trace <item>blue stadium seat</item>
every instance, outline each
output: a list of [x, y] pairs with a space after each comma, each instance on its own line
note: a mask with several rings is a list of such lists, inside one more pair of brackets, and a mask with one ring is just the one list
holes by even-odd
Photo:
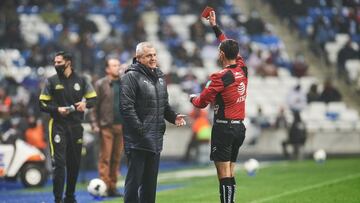
[[273, 35], [253, 35], [255, 36], [251, 36], [251, 40], [258, 43], [264, 44], [268, 46], [272, 46], [281, 44], [280, 43], [280, 39], [277, 36]]
[[307, 31], [308, 26], [312, 25], [314, 21], [311, 17], [303, 16], [304, 17], [299, 17], [297, 20], [297, 26], [299, 30], [300, 36], [301, 37], [307, 37], [308, 34]]
[[311, 7], [313, 8], [309, 8], [308, 11], [308, 16], [312, 18], [312, 19], [316, 19], [317, 17], [321, 16], [322, 13], [320, 8], [316, 7]]
[[160, 16], [167, 16], [172, 14], [176, 14], [176, 12], [177, 12], [175, 7], [170, 6], [168, 7], [160, 8], [159, 11]]
[[353, 41], [357, 43], [360, 43], [360, 34], [355, 34], [351, 36], [352, 40]]

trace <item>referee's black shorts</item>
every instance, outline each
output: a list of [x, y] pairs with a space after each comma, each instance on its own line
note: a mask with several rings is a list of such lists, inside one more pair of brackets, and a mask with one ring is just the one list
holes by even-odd
[[226, 122], [221, 122], [216, 120], [213, 125], [211, 137], [211, 149], [210, 160], [217, 162], [228, 162], [226, 161], [236, 162], [239, 150], [245, 138], [245, 133], [246, 129], [242, 121], [231, 122], [230, 120]]

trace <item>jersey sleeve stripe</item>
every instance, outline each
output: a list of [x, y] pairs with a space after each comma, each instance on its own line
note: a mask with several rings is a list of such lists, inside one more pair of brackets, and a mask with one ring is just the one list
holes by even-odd
[[39, 100], [48, 101], [49, 101], [53, 98], [49, 95], [42, 94], [39, 96]]
[[86, 93], [84, 96], [86, 99], [93, 98], [97, 96], [96, 92], [94, 91], [93, 91]]
[[54, 121], [52, 117], [49, 121], [48, 125], [49, 137], [50, 149], [51, 157], [54, 157], [54, 147], [52, 141], [53, 135], [52, 137], [53, 127], [53, 121]]

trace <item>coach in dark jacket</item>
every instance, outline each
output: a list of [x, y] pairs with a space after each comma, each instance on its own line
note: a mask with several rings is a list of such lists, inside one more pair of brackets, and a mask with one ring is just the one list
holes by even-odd
[[152, 44], [148, 42], [142, 42], [137, 45], [136, 50], [136, 57], [133, 64], [129, 68], [121, 80], [121, 110], [124, 120], [124, 139], [125, 149], [128, 159], [128, 171], [125, 182], [125, 195], [124, 199], [125, 203], [147, 202], [151, 203], [155, 202], [156, 192], [157, 178], [160, 154], [163, 146], [163, 137], [165, 130], [165, 120], [170, 122], [179, 126], [185, 125], [184, 115], [176, 114], [171, 108], [168, 102], [168, 95], [164, 75], [157, 67], [157, 60], [156, 51]]

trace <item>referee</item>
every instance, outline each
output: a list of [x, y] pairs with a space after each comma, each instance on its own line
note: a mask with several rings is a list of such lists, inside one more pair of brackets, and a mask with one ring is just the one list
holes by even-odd
[[[72, 65], [72, 58], [70, 54], [62, 51], [55, 54], [54, 63], [57, 74], [49, 78], [46, 82], [45, 86], [42, 90], [39, 98], [41, 110], [50, 114], [51, 118], [49, 122], [49, 138], [52, 161], [54, 171], [53, 174], [53, 191], [56, 203], [62, 202], [69, 203], [77, 203], [74, 195], [79, 169], [83, 139], [83, 129], [81, 123], [83, 119], [85, 108], [91, 108], [96, 102], [96, 93], [91, 84], [73, 70]], [[62, 199], [65, 180], [66, 175], [66, 189], [64, 201]]]
[[208, 19], [217, 37], [221, 42], [219, 46], [219, 53], [218, 57], [223, 69], [211, 75], [210, 80], [199, 96], [191, 95], [190, 98], [191, 102], [195, 107], [204, 108], [210, 103], [214, 102], [214, 124], [212, 129], [211, 142], [211, 151], [210, 158], [214, 161], [217, 171], [219, 182], [219, 188], [221, 203], [231, 203], [235, 201], [235, 173], [234, 169], [239, 149], [245, 138], [245, 133], [246, 129], [242, 121], [245, 115], [245, 101], [247, 93], [247, 85], [248, 81], [247, 74], [247, 68], [242, 58], [239, 54], [239, 44], [234, 40], [228, 39], [217, 26], [215, 12], [211, 11]]

